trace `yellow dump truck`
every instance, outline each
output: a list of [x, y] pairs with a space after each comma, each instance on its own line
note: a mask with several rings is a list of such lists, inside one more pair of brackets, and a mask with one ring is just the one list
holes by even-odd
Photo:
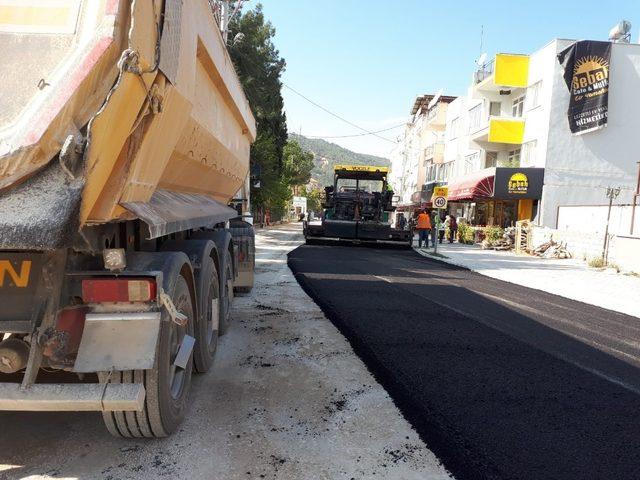
[[[0, 410], [43, 411], [100, 411], [111, 434], [126, 437], [161, 437], [171, 434], [185, 417], [192, 372], [206, 372], [212, 365], [218, 338], [230, 324], [230, 305], [238, 272], [239, 251], [246, 263], [253, 254], [235, 240], [231, 223], [239, 213], [226, 205], [247, 182], [250, 146], [256, 136], [255, 122], [220, 32], [219, 1], [199, 0], [0, 0], [0, 299]], [[42, 382], [43, 372], [58, 371], [55, 382]]]

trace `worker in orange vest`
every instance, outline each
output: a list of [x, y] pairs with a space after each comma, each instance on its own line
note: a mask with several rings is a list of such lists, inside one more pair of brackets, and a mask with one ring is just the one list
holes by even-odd
[[427, 249], [429, 246], [429, 238], [431, 233], [432, 227], [430, 216], [425, 208], [417, 217], [416, 231], [417, 229], [419, 237], [418, 240], [418, 245], [420, 249], [424, 240], [425, 246]]

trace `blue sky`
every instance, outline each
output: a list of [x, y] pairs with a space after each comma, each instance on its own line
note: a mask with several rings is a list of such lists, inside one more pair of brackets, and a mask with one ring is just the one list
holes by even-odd
[[[416, 95], [444, 90], [444, 94], [457, 95], [464, 94], [470, 82], [475, 61], [483, 50], [491, 56], [497, 52], [531, 53], [553, 38], [606, 39], [609, 29], [622, 18], [633, 23], [632, 42], [638, 41], [640, 22], [640, 3], [636, 0], [594, 0], [482, 1], [454, 0], [446, 1], [414, 0], [262, 0], [265, 14], [277, 30], [275, 42], [287, 64], [284, 82], [328, 109], [369, 130], [379, 130], [405, 122]], [[285, 88], [284, 93], [289, 129], [306, 135], [331, 136], [356, 134], [361, 132], [320, 110]], [[329, 140], [356, 151], [387, 156], [394, 144], [368, 136], [348, 139]], [[401, 132], [399, 128], [380, 135], [393, 139]], [[258, 0], [250, 0], [246, 9], [256, 5]], [[480, 45], [481, 27], [484, 31], [482, 51]]]

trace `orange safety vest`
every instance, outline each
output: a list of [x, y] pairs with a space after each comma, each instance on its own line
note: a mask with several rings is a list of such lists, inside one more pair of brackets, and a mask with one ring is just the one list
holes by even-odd
[[430, 216], [429, 215], [425, 213], [420, 213], [417, 219], [417, 227], [415, 227], [419, 230], [428, 230], [432, 229], [432, 225], [431, 223]]

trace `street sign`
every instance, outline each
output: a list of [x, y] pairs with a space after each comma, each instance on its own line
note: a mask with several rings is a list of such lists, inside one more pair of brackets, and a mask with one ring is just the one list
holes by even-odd
[[439, 209], [443, 209], [447, 207], [448, 187], [435, 187], [433, 193], [432, 202], [433, 206]]
[[448, 196], [448, 187], [434, 187], [433, 194], [434, 197], [445, 197], [445, 200]]
[[433, 198], [433, 206], [439, 209], [443, 209], [446, 208], [447, 204], [447, 199], [444, 197], [439, 196]]

